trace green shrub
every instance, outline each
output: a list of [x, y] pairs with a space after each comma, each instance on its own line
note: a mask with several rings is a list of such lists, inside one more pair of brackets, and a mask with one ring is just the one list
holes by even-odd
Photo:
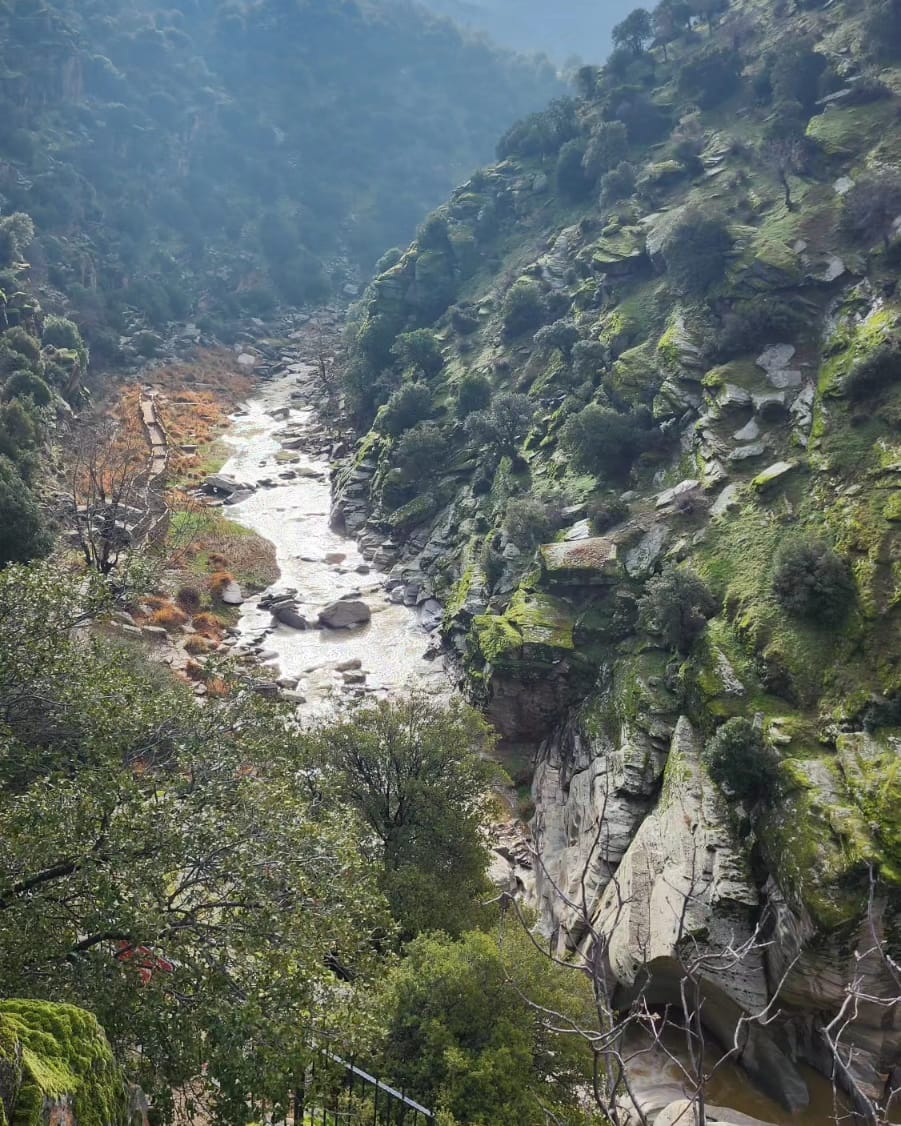
[[709, 345], [712, 354], [718, 361], [727, 360], [758, 348], [762, 339], [792, 340], [805, 326], [805, 318], [784, 299], [761, 295], [750, 299], [735, 302], [725, 314]]
[[648, 580], [643, 596], [639, 599], [639, 619], [642, 627], [660, 635], [665, 645], [673, 651], [687, 652], [706, 629], [707, 619], [718, 611], [717, 601], [701, 579], [689, 569], [669, 564], [657, 575]]
[[48, 554], [52, 546], [52, 540], [43, 515], [31, 491], [25, 483], [14, 465], [7, 457], [0, 455], [0, 565], [12, 562], [22, 562]]
[[52, 399], [52, 393], [46, 382], [33, 371], [21, 370], [12, 373], [6, 381], [3, 390], [4, 397], [8, 399], [30, 397], [38, 407], [48, 406]]
[[444, 359], [440, 344], [434, 332], [428, 329], [420, 329], [400, 334], [391, 349], [392, 353], [398, 360], [402, 367], [411, 369], [428, 379], [438, 374], [444, 365]]
[[846, 564], [826, 542], [808, 538], [797, 538], [784, 544], [776, 555], [772, 589], [780, 603], [789, 613], [801, 618], [826, 624], [835, 624], [844, 618], [854, 597], [854, 585]]
[[422, 383], [406, 383], [394, 391], [378, 416], [377, 423], [378, 428], [388, 435], [395, 437], [429, 416], [433, 409], [432, 395], [428, 387]]
[[869, 398], [901, 380], [901, 345], [896, 340], [879, 345], [854, 364], [842, 383], [842, 390], [849, 399], [856, 402]]
[[597, 534], [601, 534], [625, 520], [629, 516], [629, 505], [617, 497], [598, 497], [591, 500], [587, 506], [587, 517], [593, 532]]
[[583, 167], [587, 176], [592, 180], [596, 180], [604, 173], [608, 171], [624, 160], [628, 150], [628, 139], [626, 127], [619, 121], [603, 122], [591, 136], [586, 146], [583, 158]]
[[631, 196], [636, 190], [636, 172], [633, 164], [623, 161], [601, 178], [601, 185], [600, 201], [602, 206], [609, 206]]
[[504, 300], [502, 314], [504, 329], [507, 336], [512, 337], [537, 329], [544, 319], [544, 308], [541, 288], [535, 281], [521, 277], [508, 291]]
[[415, 481], [431, 477], [440, 471], [447, 457], [449, 448], [448, 440], [440, 427], [433, 422], [418, 422], [402, 434], [398, 441], [396, 449], [396, 460], [406, 480]]
[[512, 457], [516, 455], [530, 427], [535, 410], [526, 395], [504, 392], [494, 396], [487, 408], [469, 414], [465, 422], [465, 435], [475, 448], [496, 461], [505, 455]]
[[761, 730], [744, 717], [735, 717], [726, 721], [708, 741], [703, 752], [703, 759], [713, 780], [743, 801], [753, 802], [770, 794], [778, 778], [776, 757], [765, 739]]
[[586, 149], [583, 140], [574, 139], [567, 142], [560, 150], [555, 170], [555, 180], [558, 194], [564, 199], [573, 202], [586, 198], [593, 184], [593, 179], [586, 173], [583, 163]]
[[561, 319], [539, 329], [533, 339], [537, 348], [546, 353], [558, 350], [569, 360], [573, 349], [580, 339], [578, 330], [572, 320], [566, 319]]
[[507, 502], [503, 526], [510, 540], [517, 546], [524, 549], [531, 549], [543, 542], [548, 542], [561, 525], [562, 517], [560, 504], [555, 501], [545, 501], [533, 496], [513, 497]]
[[689, 295], [701, 295], [724, 276], [733, 242], [727, 223], [723, 218], [714, 214], [706, 214], [694, 207], [686, 210], [666, 236], [662, 250], [668, 274], [674, 286], [679, 292]]
[[693, 99], [701, 108], [708, 109], [731, 97], [739, 87], [742, 63], [738, 52], [730, 48], [716, 48], [691, 56], [679, 72], [678, 85], [680, 93]]
[[655, 440], [648, 413], [644, 410], [627, 414], [595, 403], [591, 403], [582, 410], [566, 419], [560, 435], [561, 446], [572, 458], [577, 468], [586, 472], [618, 479], [626, 477], [641, 450], [650, 446]]
[[40, 363], [41, 355], [41, 347], [39, 341], [20, 326], [16, 326], [9, 329], [3, 334], [2, 343], [9, 349], [25, 359], [30, 367], [35, 367]]
[[460, 380], [457, 392], [456, 413], [458, 418], [463, 419], [475, 411], [482, 410], [487, 407], [491, 399], [491, 384], [486, 377], [477, 373], [469, 372]]
[[478, 317], [472, 308], [459, 305], [455, 305], [449, 310], [451, 324], [455, 331], [462, 335], [468, 335], [476, 330], [478, 326]]

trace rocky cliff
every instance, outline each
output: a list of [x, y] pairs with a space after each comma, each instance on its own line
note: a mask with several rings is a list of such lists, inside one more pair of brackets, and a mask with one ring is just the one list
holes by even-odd
[[[628, 993], [640, 966], [660, 1003], [671, 997], [680, 944], [688, 933], [710, 953], [699, 973], [709, 1031], [728, 1043], [738, 1022], [776, 1002], [777, 1019], [752, 1023], [741, 1061], [789, 1107], [805, 1103], [801, 1060], [830, 1075], [834, 1064], [824, 1029], [841, 1009], [852, 981], [863, 999], [843, 1036], [851, 1050], [841, 1080], [861, 1104], [897, 1084], [901, 1039], [896, 972], [901, 884], [898, 825], [899, 701], [901, 298], [896, 288], [901, 202], [897, 13], [891, 4], [777, 5], [756, 1], [709, 14], [580, 76], [581, 100], [527, 120], [501, 141], [501, 161], [459, 189], [409, 250], [369, 287], [352, 323], [348, 399], [370, 428], [337, 480], [335, 515], [388, 567], [399, 599], [444, 605], [441, 635], [464, 685], [508, 739], [535, 746], [532, 835], [543, 926], [563, 950], [578, 950], [589, 930], [604, 935], [618, 988]], [[767, 785], [753, 795], [709, 774], [711, 737], [736, 716], [750, 719], [774, 766]], [[669, 637], [667, 623], [647, 610], [656, 575], [677, 573], [697, 577], [711, 600], [689, 644]], [[788, 576], [791, 551], [808, 559], [798, 586]], [[841, 577], [831, 589], [814, 557]]]

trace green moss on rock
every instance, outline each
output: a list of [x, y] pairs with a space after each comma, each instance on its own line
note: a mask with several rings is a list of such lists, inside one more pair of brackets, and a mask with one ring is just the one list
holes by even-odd
[[10, 1126], [42, 1126], [47, 1120], [47, 1108], [55, 1102], [66, 1101], [71, 1104], [78, 1126], [126, 1126], [129, 1120], [127, 1090], [122, 1071], [115, 1060], [105, 1035], [93, 1014], [70, 1005], [28, 1000], [0, 1001], [0, 1061], [13, 1041], [21, 1048], [21, 1082]]

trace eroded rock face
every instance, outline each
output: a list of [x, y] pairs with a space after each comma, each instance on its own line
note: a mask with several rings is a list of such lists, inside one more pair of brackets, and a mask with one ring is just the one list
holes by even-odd
[[[760, 900], [742, 847], [735, 838], [725, 799], [711, 781], [701, 761], [700, 742], [687, 717], [680, 717], [674, 731], [658, 804], [639, 827], [602, 899], [594, 921], [598, 931], [606, 937], [611, 970], [625, 990], [644, 988], [649, 1002], [680, 1004], [681, 984], [691, 966], [692, 980], [700, 992], [704, 1024], [722, 1044], [731, 1044], [741, 1018], [764, 1013], [769, 997], [762, 941], [757, 943], [756, 918]], [[807, 1087], [795, 1068], [764, 1027], [753, 1019], [742, 1028], [740, 1061], [761, 1086], [790, 1109], [802, 1108], [808, 1102]]]

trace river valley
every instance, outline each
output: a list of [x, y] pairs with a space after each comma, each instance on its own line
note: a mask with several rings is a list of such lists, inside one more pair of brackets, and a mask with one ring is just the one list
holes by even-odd
[[[391, 578], [365, 557], [356, 541], [331, 528], [330, 439], [315, 414], [317, 379], [312, 365], [293, 364], [290, 371], [260, 385], [238, 413], [224, 438], [232, 452], [220, 472], [253, 488], [244, 499], [226, 509], [230, 517], [273, 543], [281, 573], [275, 590], [294, 590], [299, 612], [314, 626], [303, 630], [277, 623], [255, 596], [244, 604], [239, 625], [239, 646], [255, 650], [264, 666], [276, 669], [283, 684], [296, 683], [299, 716], [312, 722], [365, 695], [381, 699], [411, 687], [441, 695], [453, 690], [436, 643], [423, 626], [436, 630], [438, 617], [394, 600]], [[719, 1068], [708, 1089], [709, 1102], [730, 1108], [728, 1119], [709, 1118], [749, 1126], [825, 1126], [834, 1120], [834, 1094], [828, 1081], [808, 1067], [803, 1072], [811, 1095], [808, 1108], [791, 1113], [753, 1086], [742, 1068], [729, 1062]], [[677, 1036], [668, 1043], [669, 1060], [662, 1052], [639, 1052], [630, 1068], [635, 1092], [651, 1121], [666, 1106], [683, 1095], [683, 1083], [677, 1059], [688, 1065], [685, 1043]], [[355, 629], [316, 629], [317, 612], [330, 601], [357, 596], [371, 608], [371, 621]], [[495, 855], [492, 876], [498, 883], [516, 879], [517, 868], [506, 861], [511, 839]], [[499, 831], [513, 833], [509, 825]]]

